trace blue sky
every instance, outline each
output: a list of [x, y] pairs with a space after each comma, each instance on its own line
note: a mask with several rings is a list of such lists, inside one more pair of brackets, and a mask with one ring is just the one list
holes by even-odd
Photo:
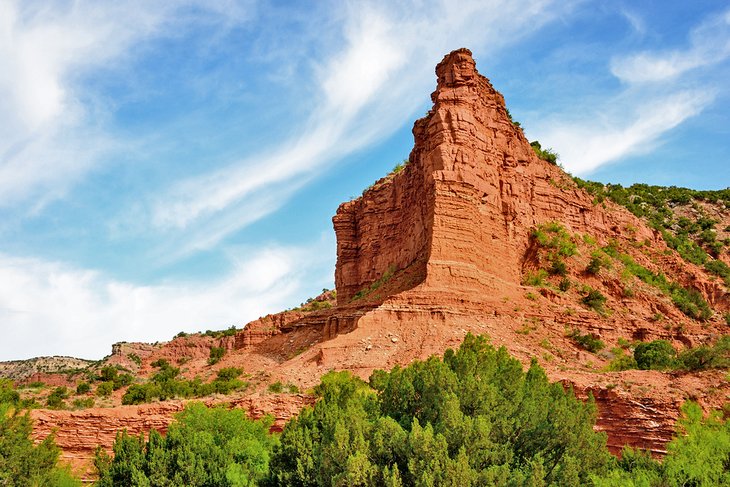
[[601, 1], [539, 0], [311, 2], [208, 0], [116, 2], [0, 0], [0, 361], [52, 354], [101, 358], [116, 340], [166, 340], [177, 332], [224, 328], [296, 305], [334, 283], [335, 239], [330, 220], [339, 203], [354, 197], [410, 153], [412, 122], [427, 111], [435, 84], [434, 67], [446, 52], [462, 46], [472, 49], [479, 69], [504, 95], [514, 118], [522, 122], [528, 137], [557, 150], [566, 169], [581, 177], [625, 184], [640, 182], [717, 190], [730, 184], [730, 10], [726, 1]]

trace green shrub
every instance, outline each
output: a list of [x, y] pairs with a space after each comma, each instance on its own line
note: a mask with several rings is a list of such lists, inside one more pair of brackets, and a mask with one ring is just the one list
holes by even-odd
[[564, 278], [559, 282], [558, 287], [560, 291], [565, 292], [569, 290], [571, 286], [571, 282], [568, 278]]
[[527, 274], [524, 280], [524, 284], [530, 286], [540, 287], [545, 285], [548, 274], [543, 268], [538, 270]]
[[550, 148], [546, 149], [542, 149], [541, 145], [538, 141], [534, 141], [530, 143], [533, 150], [538, 157], [554, 165], [557, 165], [557, 160], [559, 159], [559, 155], [555, 151]]
[[139, 367], [142, 363], [141, 358], [136, 354], [132, 353], [128, 355], [128, 358]]
[[667, 340], [655, 340], [651, 342], [639, 343], [635, 349], [634, 355], [638, 368], [644, 370], [666, 369], [673, 367], [676, 351], [673, 346]]
[[72, 407], [75, 409], [81, 409], [93, 407], [95, 403], [94, 398], [90, 397], [85, 398], [76, 398], [72, 403]]
[[579, 330], [575, 329], [568, 336], [577, 344], [581, 347], [593, 353], [595, 353], [605, 348], [605, 343], [596, 336], [592, 334], [581, 334]]
[[91, 388], [89, 383], [84, 381], [81, 381], [77, 386], [76, 390], [76, 394], [80, 395], [82, 394], [86, 394], [91, 391], [90, 390]]
[[564, 260], [557, 256], [551, 259], [551, 264], [548, 270], [548, 272], [552, 275], [566, 276], [567, 272], [567, 266]]
[[217, 380], [227, 381], [235, 379], [241, 375], [243, 371], [242, 369], [233, 367], [226, 367], [221, 369], [217, 373]]
[[208, 362], [209, 365], [213, 365], [217, 363], [222, 359], [225, 354], [226, 350], [222, 347], [211, 347]]
[[604, 306], [606, 302], [607, 298], [599, 291], [592, 288], [588, 288], [586, 295], [581, 298], [581, 303], [587, 307], [594, 310], [602, 315], [604, 312]]
[[730, 335], [724, 335], [712, 345], [701, 345], [697, 347], [686, 349], [680, 352], [676, 360], [678, 368], [693, 371], [716, 368], [726, 368], [730, 367]]
[[0, 378], [0, 405], [4, 404], [8, 404], [15, 405], [20, 401], [20, 395], [13, 386], [13, 382], [8, 379], [4, 379]]
[[399, 173], [405, 168], [409, 161], [408, 159], [403, 159], [400, 163], [396, 164], [391, 171], [390, 174], [397, 174]]
[[208, 337], [217, 338], [234, 336], [238, 331], [234, 324], [228, 328], [223, 330], [214, 331], [210, 330], [206, 330], [206, 331], [203, 335]]
[[564, 257], [569, 257], [577, 254], [577, 248], [566, 228], [558, 222], [549, 222], [538, 226], [532, 231], [532, 236], [541, 247], [552, 250], [558, 255]]
[[621, 347], [613, 349], [614, 356], [607, 368], [610, 371], [620, 371], [634, 369], [638, 368], [637, 362], [633, 356], [625, 353]]
[[49, 408], [56, 409], [61, 409], [65, 408], [65, 401], [69, 396], [68, 390], [65, 386], [61, 386], [54, 389], [49, 395], [46, 400], [46, 404]]
[[147, 403], [160, 396], [160, 389], [158, 385], [150, 383], [145, 384], [131, 384], [122, 397], [122, 404], [126, 405], [131, 404], [138, 404]]
[[269, 392], [278, 394], [283, 392], [284, 387], [282, 383], [283, 382], [277, 381], [268, 386], [268, 390]]
[[671, 298], [676, 307], [686, 315], [694, 319], [705, 321], [712, 317], [712, 310], [699, 292], [695, 290], [688, 290], [678, 285], [672, 286]]
[[113, 390], [117, 390], [130, 384], [134, 381], [134, 376], [125, 372], [124, 374], [119, 374], [115, 376], [112, 382], [113, 386]]
[[606, 257], [604, 253], [600, 251], [593, 251], [591, 254], [591, 259], [586, 269], [587, 273], [595, 275], [599, 273], [602, 268], [610, 268], [610, 261]]
[[97, 386], [96, 391], [96, 395], [100, 397], [109, 397], [111, 394], [113, 390], [113, 382], [102, 382]]
[[113, 381], [117, 378], [118, 373], [118, 369], [113, 366], [104, 366], [101, 370], [97, 380], [104, 382]]

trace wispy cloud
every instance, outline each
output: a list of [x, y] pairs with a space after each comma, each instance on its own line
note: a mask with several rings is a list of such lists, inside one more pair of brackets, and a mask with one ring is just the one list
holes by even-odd
[[169, 340], [176, 332], [183, 330], [190, 332], [208, 329], [220, 329], [234, 324], [240, 326], [262, 314], [279, 311], [293, 304], [294, 300], [301, 297], [305, 282], [311, 287], [312, 280], [328, 283], [327, 277], [312, 274], [317, 265], [316, 255], [327, 255], [320, 247], [328, 243], [321, 242], [309, 247], [287, 247], [273, 246], [235, 251], [231, 255], [231, 272], [213, 281], [188, 283], [180, 282], [157, 285], [138, 285], [109, 278], [101, 272], [75, 268], [56, 262], [0, 255], [0, 317], [3, 339], [0, 343], [0, 360], [16, 359], [42, 355], [70, 355], [96, 359], [109, 352], [111, 343], [121, 340], [141, 341]]
[[[341, 48], [328, 52], [317, 66], [313, 80], [316, 109], [301, 124], [303, 131], [295, 137], [282, 140], [277, 149], [255, 154], [208, 174], [179, 182], [149, 201], [150, 227], [162, 231], [195, 232], [199, 222], [225, 221], [231, 224], [218, 224], [214, 239], [208, 232], [199, 242], [191, 241], [191, 249], [214, 245], [222, 238], [254, 221], [279, 208], [298, 186], [297, 182], [313, 177], [329, 164], [391, 133], [411, 119], [418, 107], [424, 105], [424, 95], [434, 83], [433, 66], [447, 51], [469, 45], [477, 54], [489, 58], [506, 45], [532, 33], [570, 7], [570, 2], [534, 1], [493, 1], [429, 2], [407, 2], [397, 5], [387, 2], [345, 4]], [[261, 208], [262, 197], [272, 202], [267, 208]], [[276, 199], [265, 198], [274, 190]]]
[[625, 83], [637, 83], [660, 82], [674, 79], [690, 70], [719, 63], [730, 57], [730, 10], [718, 14], [707, 20], [693, 30], [689, 36], [689, 47], [683, 50], [653, 51], [642, 52], [623, 57], [615, 57], [611, 63], [611, 72]]
[[561, 163], [570, 171], [583, 175], [601, 166], [631, 155], [650, 152], [661, 142], [663, 135], [701, 112], [713, 103], [723, 86], [716, 86], [712, 77], [691, 76], [693, 70], [703, 67], [710, 68], [730, 58], [730, 10], [706, 20], [690, 32], [687, 49], [668, 51], [644, 51], [613, 58], [610, 62], [611, 73], [624, 83], [624, 87], [617, 93], [590, 104], [591, 109], [586, 109], [587, 104], [578, 102], [573, 106], [580, 107], [580, 112], [566, 110], [561, 113], [529, 122], [530, 135], [557, 149], [561, 156]]
[[620, 105], [615, 104], [620, 98], [612, 100], [600, 107], [601, 116], [590, 113], [591, 118], [587, 120], [574, 120], [568, 121], [548, 120], [536, 130], [541, 140], [548, 141], [559, 150], [561, 158], [566, 169], [577, 174], [585, 174], [609, 162], [634, 154], [651, 152], [663, 134], [677, 126], [689, 118], [698, 114], [713, 100], [713, 94], [703, 91], [682, 91], [672, 94], [641, 101], [632, 96], [628, 102], [622, 100]]
[[0, 0], [0, 131], [4, 135], [0, 140], [0, 207], [41, 196], [34, 204], [62, 195], [68, 187], [101, 162], [108, 151], [119, 149], [113, 138], [103, 132], [106, 113], [91, 105], [93, 96], [79, 80], [91, 71], [123, 62], [133, 56], [132, 48], [149, 39], [161, 35], [176, 35], [194, 18], [199, 22], [199, 17], [217, 19], [219, 24], [242, 22], [246, 17], [246, 9], [225, 1], [201, 1], [185, 0], [156, 3], [132, 0], [114, 2], [66, 1], [28, 1]]
[[642, 35], [646, 32], [646, 25], [644, 19], [639, 15], [635, 12], [624, 7], [619, 10], [620, 14], [626, 19], [629, 24], [637, 34]]

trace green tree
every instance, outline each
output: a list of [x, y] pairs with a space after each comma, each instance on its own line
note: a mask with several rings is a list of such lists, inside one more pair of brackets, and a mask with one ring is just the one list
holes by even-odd
[[14, 390], [10, 381], [0, 379], [0, 485], [12, 487], [49, 486], [68, 487], [81, 485], [79, 481], [73, 478], [69, 470], [58, 466], [59, 449], [55, 444], [53, 436], [49, 435], [39, 445], [34, 445], [30, 437], [32, 425], [29, 415], [17, 408], [21, 401], [18, 393]]
[[671, 367], [674, 361], [676, 355], [676, 351], [672, 345], [667, 340], [655, 340], [651, 342], [640, 343], [635, 349], [634, 357], [639, 368], [643, 370], [658, 369], [663, 369]]
[[313, 408], [308, 408], [286, 426], [272, 458], [271, 483], [275, 485], [312, 486], [327, 485], [400, 485], [404, 486], [477, 485], [584, 485], [593, 473], [606, 471], [608, 456], [605, 447], [605, 436], [594, 432], [595, 406], [578, 400], [559, 384], [550, 384], [541, 368], [534, 362], [527, 372], [503, 349], [493, 349], [484, 338], [468, 335], [459, 350], [448, 350], [442, 360], [435, 357], [387, 372], [377, 371], [371, 376], [369, 386], [347, 373], [328, 373], [316, 389], [320, 399]]
[[146, 443], [143, 436], [135, 437], [120, 432], [115, 442], [113, 461], [99, 451], [95, 464], [99, 473], [98, 486], [147, 486], [253, 486], [258, 485], [268, 475], [270, 452], [277, 439], [268, 433], [272, 418], [252, 422], [247, 418], [244, 411], [219, 408], [209, 408], [199, 403], [189, 403], [183, 411], [177, 415], [164, 438], [158, 432], [152, 431]]
[[727, 421], [723, 421], [718, 413], [712, 413], [707, 417], [703, 417], [702, 409], [695, 402], [687, 402], [682, 407], [682, 416], [678, 424], [678, 436], [667, 446], [668, 454], [664, 462], [664, 468], [669, 486], [711, 486], [730, 485], [730, 425]]

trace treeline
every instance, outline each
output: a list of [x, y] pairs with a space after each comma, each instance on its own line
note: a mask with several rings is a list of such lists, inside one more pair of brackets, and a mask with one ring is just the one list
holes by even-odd
[[320, 400], [287, 424], [281, 436], [267, 434], [270, 420], [250, 421], [236, 410], [212, 409], [193, 403], [178, 418], [165, 438], [153, 432], [148, 439], [118, 435], [113, 460], [100, 453], [96, 460], [100, 475], [99, 485], [232, 486], [522, 486], [706, 486], [729, 484], [730, 426], [717, 414], [704, 419], [699, 407], [689, 402], [684, 408], [678, 438], [668, 445], [669, 453], [662, 464], [641, 451], [625, 450], [620, 461], [607, 453], [604, 434], [594, 432], [595, 404], [577, 400], [571, 391], [548, 381], [542, 369], [534, 362], [527, 371], [503, 349], [492, 348], [483, 337], [467, 336], [460, 349], [388, 372], [376, 371], [367, 383], [345, 372], [329, 372], [314, 390]]
[[[703, 486], [730, 485], [730, 424], [717, 413], [705, 418], [696, 403], [684, 405], [677, 438], [668, 445], [668, 456], [660, 463], [642, 451], [625, 450], [620, 461], [607, 452], [605, 434], [593, 431], [597, 411], [592, 400], [580, 401], [559, 383], [550, 383], [544, 372], [534, 361], [527, 371], [502, 348], [494, 349], [484, 337], [467, 336], [460, 349], [386, 372], [377, 370], [366, 383], [346, 372], [329, 372], [314, 390], [319, 400], [286, 425], [281, 435], [270, 434], [271, 417], [252, 422], [242, 411], [191, 403], [177, 417], [164, 437], [153, 430], [147, 438], [118, 434], [111, 457], [99, 450], [95, 461], [101, 486], [542, 486]], [[0, 433], [0, 485], [75, 485], [67, 473], [54, 467], [58, 453], [51, 439], [34, 448], [29, 440], [30, 424], [27, 417], [2, 411]], [[0, 400], [7, 403], [19, 400], [12, 389], [4, 387]], [[6, 428], [9, 417], [18, 422], [11, 437]]]

